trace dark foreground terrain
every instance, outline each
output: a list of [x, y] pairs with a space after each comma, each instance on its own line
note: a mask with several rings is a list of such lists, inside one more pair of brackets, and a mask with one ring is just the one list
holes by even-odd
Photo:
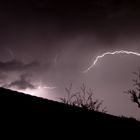
[[69, 129], [70, 127], [72, 131], [77, 130], [88, 131], [90, 132], [99, 129], [100, 131], [111, 130], [127, 130], [125, 129], [132, 130], [140, 130], [140, 122], [136, 121], [135, 119], [123, 118], [110, 115], [98, 112], [90, 111], [86, 110], [76, 107], [57, 102], [32, 96], [2, 88], [0, 88], [0, 124], [3, 124], [9, 128], [16, 126], [18, 130], [19, 129], [24, 126], [26, 129], [30, 127], [34, 127], [36, 129], [41, 129], [36, 125], [39, 124], [41, 128], [42, 127], [46, 129], [51, 129], [52, 126], [53, 131], [57, 131], [62, 127], [64, 131], [65, 130]]

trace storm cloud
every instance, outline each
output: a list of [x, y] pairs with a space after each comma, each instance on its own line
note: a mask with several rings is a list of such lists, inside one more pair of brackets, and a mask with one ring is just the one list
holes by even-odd
[[16, 60], [10, 60], [12, 61], [1, 62], [0, 60], [0, 71], [5, 72], [20, 71], [31, 70], [39, 66], [39, 63], [34, 61], [35, 62], [26, 63]]
[[33, 89], [37, 88], [31, 83], [30, 76], [31, 78], [31, 76], [27, 74], [24, 74], [20, 76], [18, 80], [17, 78], [17, 80], [12, 82], [9, 84], [4, 86], [4, 87], [11, 88], [16, 88], [20, 90]]

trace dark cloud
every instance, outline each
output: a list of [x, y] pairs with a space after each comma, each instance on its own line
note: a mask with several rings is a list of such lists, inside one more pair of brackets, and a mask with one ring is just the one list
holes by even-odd
[[35, 89], [35, 87], [32, 83], [32, 80], [38, 80], [44, 72], [44, 70], [46, 74], [48, 71], [49, 65], [50, 67], [49, 63], [40, 63], [36, 61], [28, 62], [27, 63], [14, 59], [15, 60], [7, 61], [0, 61], [0, 84], [2, 87], [9, 88], [14, 88], [22, 90], [31, 89]]
[[20, 90], [33, 89], [35, 89], [35, 86], [31, 83], [30, 76], [31, 75], [26, 74], [22, 74], [24, 75], [21, 75], [19, 79], [10, 83], [10, 84], [3, 87], [11, 88], [15, 87]]
[[[138, 0], [105, 0], [107, 1], [101, 0], [79, 0], [81, 1], [69, 0], [65, 1], [63, 0], [57, 1], [59, 0], [39, 0], [41, 1], [35, 0], [30, 0], [20, 1], [14, 0], [14, 2], [8, 1], [9, 2], [4, 1], [5, 4], [0, 4], [4, 10], [6, 6], [11, 8], [7, 9], [6, 12], [1, 12], [0, 16], [1, 20], [0, 26], [1, 30], [0, 36], [3, 40], [0, 40], [0, 45], [3, 46], [3, 44], [16, 46], [24, 47], [29, 50], [39, 47], [46, 47], [48, 52], [47, 54], [48, 56], [51, 50], [56, 50], [56, 46], [51, 45], [52, 41], [54, 43], [60, 39], [65, 40], [66, 38], [75, 37], [81, 34], [89, 34], [92, 36], [96, 36], [99, 40], [99, 42], [103, 42], [103, 44], [107, 44], [116, 42], [118, 37], [123, 34], [129, 35], [126, 33], [128, 32], [136, 34], [140, 29], [139, 27], [140, 23], [139, 19], [140, 13], [139, 7], [140, 3]], [[19, 9], [16, 12], [10, 9]], [[16, 49], [19, 47], [15, 47]]]
[[10, 60], [12, 61], [1, 62], [0, 60], [0, 71], [5, 72], [20, 71], [31, 70], [39, 66], [39, 63], [34, 61], [35, 62], [26, 63], [16, 60]]

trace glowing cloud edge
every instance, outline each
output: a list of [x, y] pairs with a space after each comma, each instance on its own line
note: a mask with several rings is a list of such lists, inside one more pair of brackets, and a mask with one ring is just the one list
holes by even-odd
[[121, 54], [130, 54], [138, 56], [140, 56], [140, 53], [131, 51], [127, 51], [121, 50], [119, 51], [108, 52], [101, 54], [103, 55], [98, 55], [93, 62], [87, 69], [82, 72], [82, 73], [86, 73], [94, 67], [99, 60], [100, 59], [106, 56], [106, 55], [110, 55]]

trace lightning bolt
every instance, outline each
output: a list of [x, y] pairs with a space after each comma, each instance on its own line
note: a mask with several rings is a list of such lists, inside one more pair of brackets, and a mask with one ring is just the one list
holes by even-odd
[[94, 67], [99, 60], [107, 55], [111, 55], [120, 54], [128, 54], [129, 55], [130, 54], [138, 56], [140, 56], [140, 53], [131, 51], [127, 51], [121, 50], [120, 51], [108, 52], [104, 53], [101, 55], [97, 56], [93, 62], [87, 69], [82, 72], [85, 73], [86, 73]]

